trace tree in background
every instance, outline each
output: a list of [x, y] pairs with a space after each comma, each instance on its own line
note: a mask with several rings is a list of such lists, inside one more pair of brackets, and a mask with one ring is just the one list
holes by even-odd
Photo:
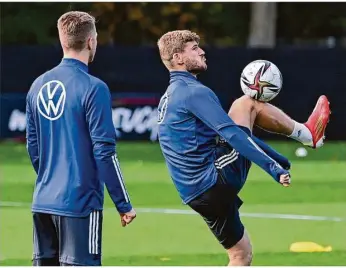
[[269, 3], [257, 2], [252, 4], [246, 2], [210, 3], [153, 2], [147, 3], [143, 2], [125, 3], [102, 2], [72, 3], [61, 2], [35, 3], [23, 3], [9, 2], [0, 4], [1, 20], [1, 44], [41, 44], [58, 44], [56, 21], [62, 13], [71, 10], [80, 10], [89, 12], [97, 17], [98, 23], [99, 39], [100, 45], [154, 45], [161, 34], [167, 31], [177, 29], [190, 29], [200, 34], [204, 45], [223, 47], [232, 46], [273, 47], [278, 44], [297, 44], [309, 42], [315, 44], [331, 36], [341, 40], [346, 34], [346, 4], [341, 2], [331, 3], [301, 3], [297, 2], [287, 3]]
[[251, 5], [251, 18], [249, 35], [248, 42], [248, 47], [254, 47], [271, 48], [275, 47], [276, 43], [276, 36], [277, 14], [277, 2], [253, 2]]
[[7, 3], [0, 3], [1, 25], [1, 44], [51, 44], [58, 41], [56, 23], [61, 14], [78, 6], [78, 9], [83, 10], [87, 10], [90, 8], [90, 4], [86, 3], [80, 3], [76, 5], [67, 3], [28, 3], [30, 2], [22, 3], [9, 2]]
[[3, 44], [47, 44], [58, 43], [56, 22], [60, 15], [66, 11], [75, 10], [87, 11], [96, 16], [100, 45], [108, 45], [117, 44], [126, 45], [155, 45], [156, 41], [164, 32], [177, 29], [190, 29], [199, 33], [203, 39], [204, 45], [227, 46], [242, 45], [247, 37], [248, 20], [247, 16], [249, 7], [249, 3], [230, 3], [226, 5], [221, 3], [157, 3], [153, 2], [149, 3], [141, 2], [131, 3], [95, 2], [93, 3], [1, 3], [1, 35]]
[[279, 3], [277, 7], [278, 16], [277, 21], [277, 43], [292, 43], [300, 45], [307, 44], [318, 44], [325, 41], [328, 37], [333, 37], [341, 41], [343, 37], [346, 37], [346, 2], [318, 2], [314, 3], [304, 2], [286, 2], [284, 3]]
[[241, 45], [247, 37], [247, 33], [248, 23], [246, 17], [248, 13], [249, 4], [245, 3], [229, 3], [226, 5], [220, 3], [142, 3], [93, 3], [93, 9], [99, 20], [98, 24], [100, 35], [100, 42], [107, 44], [119, 43], [126, 45], [135, 45], [139, 44], [150, 45], [154, 45], [160, 36], [165, 32], [178, 29], [189, 29], [200, 34], [204, 43], [210, 45]]

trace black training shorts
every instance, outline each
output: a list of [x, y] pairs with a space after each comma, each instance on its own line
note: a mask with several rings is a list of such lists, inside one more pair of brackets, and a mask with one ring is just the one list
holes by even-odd
[[243, 236], [244, 232], [244, 227], [240, 219], [239, 209], [243, 202], [237, 195], [235, 190], [229, 185], [224, 183], [220, 177], [216, 184], [196, 198], [187, 204], [191, 207], [191, 208], [202, 216], [212, 232], [225, 249], [229, 249], [239, 242]]

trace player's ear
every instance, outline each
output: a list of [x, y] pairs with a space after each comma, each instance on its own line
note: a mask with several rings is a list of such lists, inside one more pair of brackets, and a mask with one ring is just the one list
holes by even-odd
[[93, 42], [92, 38], [90, 36], [87, 41], [87, 48], [88, 50], [92, 50], [93, 45], [92, 41]]
[[178, 65], [182, 65], [184, 64], [183, 57], [181, 53], [174, 53], [173, 55], [173, 59]]
[[87, 49], [89, 50], [93, 50], [93, 46], [94, 47], [96, 42], [96, 38], [92, 37], [89, 37], [87, 43]]

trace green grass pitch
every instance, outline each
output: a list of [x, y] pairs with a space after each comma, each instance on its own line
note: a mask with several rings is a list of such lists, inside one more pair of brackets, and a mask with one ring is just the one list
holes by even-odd
[[[295, 157], [295, 150], [301, 146], [296, 142], [271, 142], [272, 146], [292, 160], [292, 185], [288, 188], [282, 187], [254, 164], [247, 182], [241, 194], [244, 204], [241, 209], [242, 219], [252, 239], [254, 254], [253, 265], [291, 265], [295, 266], [302, 265], [346, 265], [346, 143], [328, 143], [319, 150], [308, 149], [308, 156], [301, 158]], [[182, 204], [168, 174], [158, 143], [137, 142], [139, 143], [118, 142], [118, 154], [126, 185], [133, 204], [139, 210], [137, 219], [125, 229], [120, 226], [119, 217], [106, 192], [103, 241], [103, 265], [120, 266], [128, 265], [136, 266], [197, 265], [226, 265], [228, 261], [225, 253], [199, 216], [191, 213], [166, 214], [145, 211], [143, 208], [191, 210]], [[32, 227], [30, 205], [35, 177], [24, 145], [8, 143], [0, 143], [0, 265], [31, 265], [32, 249]], [[309, 241], [326, 246], [332, 246], [332, 252], [314, 253], [295, 253], [288, 251], [292, 242]], [[297, 215], [322, 216], [322, 218], [292, 219], [283, 219], [282, 214]]]

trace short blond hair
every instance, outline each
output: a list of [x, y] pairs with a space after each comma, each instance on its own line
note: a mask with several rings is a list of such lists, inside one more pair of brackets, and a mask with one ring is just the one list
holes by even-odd
[[199, 45], [200, 39], [199, 35], [195, 33], [188, 30], [177, 30], [175, 31], [171, 31], [166, 33], [158, 40], [157, 44], [158, 46], [161, 59], [166, 66], [166, 67], [170, 67], [171, 65], [171, 61], [173, 57], [173, 54], [178, 53], [180, 53], [184, 51], [186, 43], [194, 41], [196, 41]]
[[71, 11], [64, 14], [58, 19], [57, 26], [58, 28], [60, 41], [63, 47], [70, 50], [81, 51], [86, 47], [88, 38], [89, 38], [93, 31], [96, 31], [95, 18], [89, 14], [85, 12], [77, 11]]

